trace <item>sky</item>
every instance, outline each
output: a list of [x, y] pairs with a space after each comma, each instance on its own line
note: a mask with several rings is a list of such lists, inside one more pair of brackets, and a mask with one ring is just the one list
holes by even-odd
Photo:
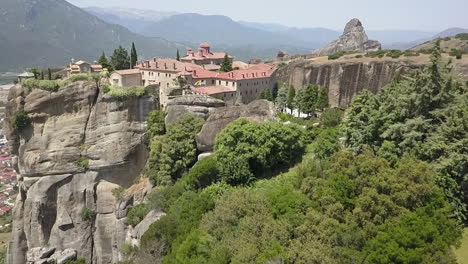
[[160, 11], [173, 11], [181, 13], [193, 13], [223, 15], [229, 16], [235, 20], [240, 20], [252, 22], [275, 23], [298, 27], [323, 27], [338, 30], [342, 30], [347, 21], [354, 17], [359, 18], [367, 29], [374, 30], [405, 29], [412, 29], [430, 31], [438, 31], [453, 27], [459, 27], [468, 28], [468, 18], [466, 14], [468, 10], [468, 0], [393, 0], [389, 1], [369, 0], [284, 0], [280, 1], [276, 0], [172, 0], [166, 1], [154, 0], [66, 0], [71, 3], [81, 7], [95, 6], [104, 7], [122, 7], [142, 9], [150, 9]]

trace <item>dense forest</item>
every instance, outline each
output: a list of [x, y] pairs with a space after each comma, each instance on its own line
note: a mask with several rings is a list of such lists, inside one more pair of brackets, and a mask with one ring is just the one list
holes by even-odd
[[[467, 222], [468, 132], [468, 85], [450, 73], [451, 63], [441, 60], [440, 50], [437, 45], [433, 50], [431, 61], [424, 70], [412, 72], [398, 77], [378, 94], [364, 92], [355, 98], [353, 104], [345, 110], [325, 108], [319, 118], [298, 118], [279, 112], [280, 121], [262, 123], [241, 119], [230, 124], [217, 136], [214, 154], [198, 163], [195, 137], [202, 127], [202, 120], [190, 115], [183, 116], [178, 122], [165, 127], [163, 111], [153, 112], [148, 120], [151, 153], [144, 173], [157, 186], [150, 194], [147, 202], [134, 207], [129, 212], [129, 222], [136, 226], [151, 209], [163, 210], [167, 215], [154, 223], [144, 235], [139, 248], [130, 246], [123, 248], [129, 263], [199, 264], [206, 263], [407, 263], [457, 263], [452, 250], [460, 244], [463, 227]], [[281, 87], [282, 106], [292, 103], [286, 97], [289, 87]]]

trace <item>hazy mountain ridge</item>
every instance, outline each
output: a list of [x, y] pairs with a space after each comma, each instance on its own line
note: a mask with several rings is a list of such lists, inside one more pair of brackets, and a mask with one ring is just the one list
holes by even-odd
[[2, 52], [0, 59], [0, 71], [21, 70], [27, 67], [46, 66], [65, 66], [72, 58], [92, 61], [97, 59], [104, 50], [108, 54], [119, 45], [130, 47], [131, 43], [135, 42], [141, 57], [160, 56], [174, 56], [177, 48], [182, 49], [186, 46], [158, 38], [150, 38], [136, 34], [119, 25], [111, 25], [73, 5], [63, 0], [3, 0], [0, 10], [0, 24], [3, 28], [0, 32], [0, 48]]

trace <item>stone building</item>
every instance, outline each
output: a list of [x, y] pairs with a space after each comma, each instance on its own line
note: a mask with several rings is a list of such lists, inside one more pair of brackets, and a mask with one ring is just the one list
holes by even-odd
[[130, 69], [128, 70], [121, 70], [112, 72], [111, 76], [110, 77], [110, 81], [112, 85], [121, 86], [138, 86], [142, 85], [142, 74], [141, 74], [139, 69]]
[[211, 52], [211, 45], [205, 42], [200, 45], [198, 52], [194, 52], [191, 48], [187, 49], [187, 55], [179, 59], [183, 62], [190, 63], [204, 66], [204, 69], [209, 70], [215, 71], [220, 69], [220, 67], [223, 62], [226, 55], [228, 55], [228, 57], [232, 62], [233, 58], [226, 53], [220, 52]]
[[220, 85], [216, 85], [214, 86], [210, 86], [200, 87], [192, 89], [192, 93], [198, 94], [207, 95], [223, 101], [228, 105], [234, 105], [236, 102], [237, 97], [236, 92], [237, 91], [233, 88], [228, 87]]
[[85, 61], [79, 61], [75, 63], [71, 63], [67, 68], [67, 77], [69, 77], [74, 74], [89, 73], [99, 73], [103, 71], [103, 67], [101, 65], [97, 64], [92, 64]]

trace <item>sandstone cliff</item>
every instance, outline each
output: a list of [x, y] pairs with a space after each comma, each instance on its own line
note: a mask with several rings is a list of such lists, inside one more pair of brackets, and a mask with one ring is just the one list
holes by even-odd
[[[305, 59], [301, 58], [288, 61], [282, 61], [276, 77], [282, 81], [299, 89], [310, 84], [316, 84], [329, 89], [329, 95], [330, 105], [334, 107], [344, 107], [349, 105], [352, 101], [353, 97], [363, 90], [378, 91], [393, 80], [396, 75], [416, 69], [422, 69], [429, 61], [429, 55], [421, 55], [417, 57], [402, 57], [397, 59], [393, 59], [388, 57], [380, 58], [355, 58], [357, 54], [344, 56], [337, 60], [330, 60], [326, 57], [321, 57]], [[468, 81], [468, 57], [461, 60], [453, 60], [451, 67], [453, 72]], [[450, 59], [446, 54], [442, 57], [446, 62]]]
[[[129, 204], [119, 204], [111, 191], [118, 187], [129, 187], [139, 175], [145, 164], [147, 155], [145, 124], [146, 115], [156, 107], [153, 97], [147, 96], [120, 101], [102, 93], [94, 84], [80, 82], [69, 85], [55, 93], [34, 89], [30, 92], [18, 85], [11, 90], [7, 107], [6, 131], [13, 153], [18, 156], [16, 166], [19, 176], [19, 193], [13, 213], [14, 219], [13, 230], [6, 262], [12, 264], [37, 263], [47, 263], [38, 261], [41, 256], [73, 253], [85, 258], [88, 263], [115, 263], [121, 260], [120, 248], [131, 232], [126, 224], [125, 213], [121, 213]], [[23, 131], [15, 131], [9, 124], [15, 113], [23, 108], [31, 118], [32, 125]]]
[[342, 35], [336, 40], [330, 43], [324, 47], [313, 52], [313, 55], [323, 56], [326, 55], [330, 55], [341, 51], [348, 52], [369, 52], [376, 51], [381, 49], [381, 44], [377, 41], [373, 40], [369, 40], [367, 35], [362, 24], [359, 20], [355, 18], [348, 22], [346, 26]]

